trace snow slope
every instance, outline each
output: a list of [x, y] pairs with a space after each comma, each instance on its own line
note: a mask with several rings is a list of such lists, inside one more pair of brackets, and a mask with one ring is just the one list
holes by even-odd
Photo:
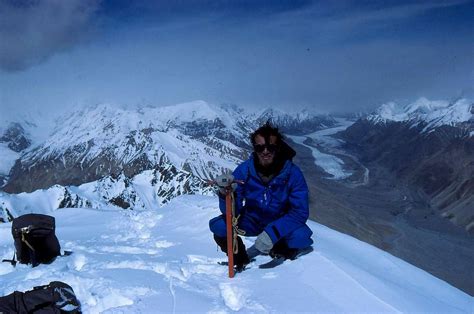
[[[224, 258], [224, 254], [217, 251], [208, 228], [208, 220], [219, 213], [216, 197], [196, 196], [180, 196], [158, 210], [126, 211], [65, 208], [53, 212], [57, 222], [57, 233], [63, 249], [75, 251], [71, 256], [59, 258], [50, 265], [41, 265], [35, 268], [19, 265], [14, 269], [7, 263], [0, 264], [0, 296], [18, 290], [23, 291], [54, 280], [62, 280], [71, 285], [82, 303], [84, 313], [152, 313], [167, 312], [228, 313], [234, 311], [259, 313], [280, 312], [405, 312], [472, 313], [474, 298], [421, 270], [372, 246], [313, 222], [309, 222], [315, 242], [313, 252], [273, 269], [258, 269], [257, 264], [268, 261], [268, 257], [261, 256], [244, 272], [231, 279], [227, 278], [227, 268], [216, 264]], [[0, 224], [0, 258], [10, 258], [13, 254], [13, 245], [10, 233], [11, 223]], [[246, 239], [246, 244], [251, 246], [253, 239]]]

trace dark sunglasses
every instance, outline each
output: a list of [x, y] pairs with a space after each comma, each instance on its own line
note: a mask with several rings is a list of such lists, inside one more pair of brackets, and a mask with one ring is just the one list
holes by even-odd
[[265, 148], [266, 148], [268, 152], [273, 153], [274, 153], [277, 151], [278, 147], [278, 145], [274, 144], [255, 144], [254, 147], [255, 152], [260, 153], [264, 152]]

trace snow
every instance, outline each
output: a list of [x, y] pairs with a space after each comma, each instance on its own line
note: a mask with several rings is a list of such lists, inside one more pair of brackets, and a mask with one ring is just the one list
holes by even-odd
[[47, 114], [41, 110], [33, 110], [35, 111], [23, 112], [17, 112], [13, 111], [3, 112], [0, 118], [0, 137], [4, 132], [12, 123], [17, 123], [21, 125], [24, 129], [27, 135], [32, 142], [32, 146], [43, 141], [49, 136], [54, 125], [54, 114]]
[[[54, 280], [64, 281], [72, 286], [82, 304], [84, 313], [151, 313], [174, 312], [213, 313], [247, 312], [258, 313], [281, 312], [403, 312], [472, 313], [473, 298], [435, 277], [395, 257], [372, 246], [313, 222], [308, 223], [314, 234], [314, 251], [294, 261], [287, 261], [282, 265], [272, 269], [260, 269], [256, 266], [269, 260], [267, 256], [258, 256], [248, 269], [231, 279], [227, 277], [227, 268], [216, 263], [225, 259], [225, 255], [217, 250], [208, 227], [208, 220], [219, 213], [216, 197], [196, 196], [182, 196], [155, 210], [109, 211], [78, 208], [65, 208], [49, 213], [56, 217], [57, 233], [62, 249], [74, 251], [72, 255], [58, 258], [51, 264], [31, 268], [26, 265], [18, 265], [15, 269], [6, 263], [0, 264], [0, 295], [5, 295], [17, 290], [24, 291]], [[0, 258], [12, 258], [13, 246], [10, 230], [11, 223], [0, 224]], [[46, 208], [45, 199], [38, 199], [38, 208]], [[253, 239], [245, 238], [246, 246], [253, 244]]]
[[9, 173], [15, 162], [20, 156], [20, 154], [11, 150], [6, 143], [0, 143], [0, 175], [6, 175]]
[[[23, 168], [34, 168], [45, 161], [58, 160], [66, 168], [74, 166], [84, 170], [90, 169], [102, 174], [106, 165], [98, 166], [93, 164], [96, 160], [110, 159], [114, 165], [120, 168], [132, 165], [169, 163], [178, 169], [185, 169], [201, 179], [209, 179], [229, 169], [234, 169], [247, 153], [248, 135], [255, 130], [263, 112], [255, 112], [232, 105], [216, 105], [199, 100], [165, 107], [149, 107], [133, 108], [107, 103], [81, 108], [61, 116], [49, 136], [27, 149], [17, 156], [13, 156], [9, 150], [4, 153], [0, 149], [0, 156], [9, 153], [9, 158], [5, 158], [6, 162], [2, 163], [3, 173], [8, 173], [15, 160], [19, 160]], [[298, 123], [316, 116], [308, 111], [288, 113], [267, 108], [266, 113], [274, 116], [281, 123]]]
[[[0, 117], [0, 138], [3, 136], [5, 131], [13, 124], [18, 123], [24, 129], [25, 135], [31, 142], [30, 149], [41, 143], [48, 137], [51, 131], [53, 123], [52, 122], [52, 117], [46, 116], [43, 112], [39, 111], [37, 112], [17, 113], [13, 112], [9, 112], [6, 114], [2, 113]], [[21, 152], [15, 152], [8, 147], [8, 143], [2, 142], [0, 145], [0, 175], [8, 175], [11, 169], [14, 165], [17, 159], [21, 157]]]
[[[233, 169], [240, 160], [234, 155], [242, 150], [230, 142], [219, 141], [223, 145], [219, 151], [205, 144], [205, 140], [201, 141], [183, 133], [183, 129], [189, 124], [198, 123], [213, 123], [218, 119], [224, 124], [225, 132], [237, 138], [246, 138], [248, 133], [237, 126], [237, 122], [242, 118], [231, 111], [202, 101], [195, 101], [166, 107], [148, 107], [137, 109], [126, 109], [116, 105], [108, 104], [102, 104], [86, 108], [64, 116], [50, 137], [44, 141], [39, 149], [27, 152], [22, 158], [23, 164], [29, 164], [59, 156], [68, 156], [67, 163], [79, 163], [90, 162], [102, 154], [110, 156], [124, 164], [130, 163], [144, 155], [148, 157], [150, 162], [158, 164], [163, 157], [177, 168], [182, 169], [185, 164], [189, 165], [195, 174], [203, 178], [209, 178], [224, 169]], [[216, 138], [210, 134], [209, 139]]]
[[388, 121], [394, 121], [398, 122], [405, 121], [411, 121], [415, 124], [422, 122], [427, 123], [423, 131], [425, 132], [443, 125], [454, 125], [465, 122], [473, 121], [474, 117], [473, 113], [473, 101], [466, 99], [459, 99], [453, 102], [443, 101], [431, 101], [422, 97], [413, 103], [403, 106], [393, 102], [381, 105], [374, 113], [368, 116], [368, 120], [378, 123], [384, 123]]
[[58, 185], [54, 185], [47, 190], [38, 190], [28, 193], [11, 194], [0, 192], [0, 207], [8, 209], [11, 214], [16, 217], [17, 216], [29, 213], [44, 212], [48, 212], [54, 209], [58, 208], [64, 194], [65, 188]]
[[[213, 187], [201, 180], [191, 177], [189, 173], [176, 171], [169, 177], [156, 170], [146, 170], [129, 179], [123, 173], [116, 177], [107, 176], [99, 180], [86, 183], [79, 186], [65, 186], [55, 185], [47, 189], [40, 189], [30, 193], [8, 194], [0, 191], [0, 218], [7, 220], [10, 214], [15, 217], [32, 212], [50, 212], [64, 206], [79, 207], [84, 207], [105, 210], [116, 210], [125, 204], [134, 210], [157, 209], [174, 197], [184, 194], [214, 195]], [[169, 167], [163, 170], [164, 174], [174, 170]], [[116, 203], [116, 199], [123, 201], [122, 205]]]
[[201, 100], [195, 101], [169, 106], [159, 108], [160, 114], [159, 116], [161, 121], [171, 121], [177, 124], [190, 123], [209, 120], [222, 119], [227, 128], [232, 129], [235, 125], [235, 118], [229, 117], [229, 114], [221, 108], [215, 105], [210, 104]]

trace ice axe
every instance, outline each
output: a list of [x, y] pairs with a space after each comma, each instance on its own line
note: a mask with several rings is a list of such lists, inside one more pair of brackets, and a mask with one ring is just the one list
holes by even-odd
[[234, 236], [234, 230], [237, 226], [237, 220], [235, 217], [235, 208], [234, 191], [233, 184], [243, 184], [244, 182], [240, 180], [234, 180], [232, 176], [228, 178], [220, 178], [216, 181], [208, 181], [209, 184], [217, 185], [225, 190], [226, 219], [226, 237], [227, 245], [228, 267], [228, 272], [229, 278], [233, 278], [235, 274], [234, 267], [234, 243], [235, 245]]

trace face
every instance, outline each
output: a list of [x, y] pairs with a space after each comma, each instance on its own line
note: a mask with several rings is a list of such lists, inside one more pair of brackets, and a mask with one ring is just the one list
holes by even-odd
[[266, 167], [270, 166], [274, 160], [277, 148], [277, 136], [270, 136], [269, 143], [266, 143], [264, 137], [258, 134], [255, 138], [254, 150], [258, 158], [258, 160], [261, 166]]

